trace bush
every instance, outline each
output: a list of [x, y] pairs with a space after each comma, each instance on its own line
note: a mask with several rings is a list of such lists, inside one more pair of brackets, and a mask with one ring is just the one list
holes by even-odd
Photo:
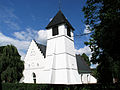
[[33, 84], [19, 83], [2, 83], [2, 90], [110, 90], [108, 89], [113, 90], [120, 90], [120, 84], [105, 84], [107, 85], [103, 84], [84, 84], [74, 85], [70, 85], [56, 84]]

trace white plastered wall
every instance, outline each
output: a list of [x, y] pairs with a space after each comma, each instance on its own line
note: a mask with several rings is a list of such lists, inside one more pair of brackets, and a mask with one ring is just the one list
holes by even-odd
[[33, 73], [37, 74], [36, 75], [36, 83], [40, 83], [42, 78], [41, 77], [45, 76], [43, 74], [43, 70], [45, 67], [45, 63], [43, 54], [41, 52], [34, 41], [33, 39], [29, 47], [28, 51], [24, 60], [24, 64], [25, 68], [23, 72], [24, 78], [23, 82], [26, 83], [34, 83], [33, 78]]

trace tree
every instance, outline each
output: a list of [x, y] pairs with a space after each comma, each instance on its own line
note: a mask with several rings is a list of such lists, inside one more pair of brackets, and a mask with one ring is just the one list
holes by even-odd
[[0, 49], [0, 66], [1, 80], [3, 82], [7, 82], [14, 83], [19, 82], [19, 81], [23, 75], [22, 73], [24, 68], [24, 64], [22, 60], [21, 62], [20, 56], [21, 57], [18, 52], [16, 48], [17, 47], [15, 47], [12, 45], [8, 45], [6, 46], [1, 46]]
[[111, 83], [113, 78], [117, 80], [118, 83], [120, 80], [120, 46], [120, 30], [120, 0], [87, 0], [86, 5], [83, 9], [85, 16], [86, 20], [85, 21], [86, 24], [90, 25], [91, 30], [90, 31], [92, 32], [91, 39], [90, 38], [89, 42], [85, 42], [86, 45], [89, 45], [90, 49], [91, 47], [92, 55], [91, 62], [94, 63], [98, 63], [97, 71], [98, 75], [98, 81], [101, 83]]
[[89, 59], [89, 57], [84, 53], [80, 56], [83, 57], [86, 62], [88, 65], [89, 67], [91, 65]]

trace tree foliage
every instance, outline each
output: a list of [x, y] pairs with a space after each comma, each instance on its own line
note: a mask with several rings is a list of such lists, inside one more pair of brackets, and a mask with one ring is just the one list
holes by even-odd
[[114, 77], [117, 81], [118, 83], [120, 80], [120, 45], [120, 10], [120, 0], [87, 0], [86, 5], [83, 9], [85, 16], [86, 20], [85, 23], [89, 25], [90, 25], [90, 27], [92, 32], [91, 39], [90, 38], [89, 42], [85, 42], [85, 44], [90, 46], [92, 53], [93, 51], [92, 55], [91, 62], [96, 63], [98, 63], [97, 71], [98, 73], [98, 81], [102, 83], [105, 83], [112, 82], [112, 80]]
[[23, 75], [22, 74], [24, 68], [24, 64], [22, 60], [21, 62], [20, 56], [21, 57], [18, 52], [16, 48], [17, 47], [15, 47], [12, 45], [8, 45], [6, 46], [1, 46], [0, 49], [0, 68], [1, 78], [2, 82], [8, 82], [12, 83], [19, 82], [19, 81]]

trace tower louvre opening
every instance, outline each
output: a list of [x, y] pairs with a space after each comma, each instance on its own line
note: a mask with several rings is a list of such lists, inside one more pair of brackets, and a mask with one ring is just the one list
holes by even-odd
[[52, 36], [58, 35], [59, 34], [58, 30], [58, 26], [56, 26], [52, 28]]

